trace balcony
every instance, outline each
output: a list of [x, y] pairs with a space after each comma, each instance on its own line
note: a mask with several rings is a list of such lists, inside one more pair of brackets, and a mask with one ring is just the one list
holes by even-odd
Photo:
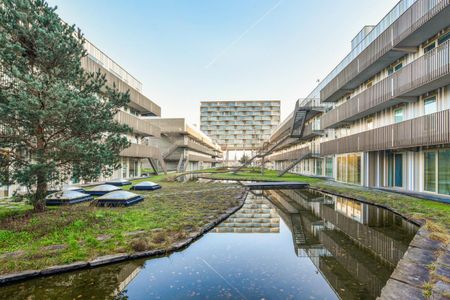
[[183, 146], [198, 152], [202, 153], [216, 157], [218, 155], [217, 152], [219, 152], [212, 149], [188, 139], [187, 141], [185, 140], [180, 142], [180, 146]]
[[129, 106], [133, 107], [142, 113], [157, 116], [161, 116], [161, 108], [156, 104], [142, 94], [137, 90], [118, 77], [114, 74], [106, 69], [91, 58], [89, 57], [85, 57], [81, 59], [81, 64], [84, 69], [89, 72], [96, 72], [100, 70], [102, 74], [105, 74], [108, 86], [112, 87], [115, 83], [115, 87], [121, 92], [129, 92], [130, 97], [130, 101]]
[[133, 129], [133, 132], [146, 136], [150, 136], [159, 137], [161, 132], [159, 127], [155, 126], [151, 124], [147, 121], [125, 112], [121, 111], [120, 111], [115, 115], [114, 119], [118, 121], [119, 123], [127, 125]]
[[376, 151], [390, 149], [397, 149], [445, 144], [450, 143], [450, 110], [445, 110], [439, 112], [401, 122], [348, 136], [325, 142], [320, 145], [320, 153], [322, 156], [336, 154], [369, 151]]
[[143, 144], [138, 144], [132, 143], [127, 149], [123, 150], [120, 154], [120, 156], [126, 157], [141, 158], [153, 158], [157, 159], [161, 158], [161, 154], [159, 149], [156, 147], [150, 146]]
[[444, 86], [450, 82], [450, 40], [449, 40], [397, 71], [351, 99], [322, 116], [321, 120], [322, 128], [334, 128], [346, 123], [356, 120], [402, 102], [411, 101], [411, 97], [416, 97], [440, 87]]
[[193, 161], [210, 162], [218, 162], [218, 160], [214, 158], [201, 156], [202, 155], [188, 154], [188, 156], [187, 156], [189, 161]]
[[298, 158], [303, 156], [303, 155], [311, 153], [311, 149], [309, 147], [305, 147], [305, 148], [296, 149], [288, 151], [286, 151], [282, 153], [276, 153], [269, 156], [268, 159], [270, 161], [285, 161], [294, 160]]
[[334, 102], [373, 76], [387, 66], [406, 54], [412, 51], [425, 40], [435, 34], [440, 30], [450, 25], [450, 0], [418, 0], [409, 8], [354, 59], [349, 62], [320, 92], [321, 102]]

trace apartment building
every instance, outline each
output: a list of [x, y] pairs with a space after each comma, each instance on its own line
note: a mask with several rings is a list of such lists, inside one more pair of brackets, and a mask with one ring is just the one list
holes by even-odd
[[[115, 117], [119, 123], [126, 124], [132, 128], [132, 132], [126, 136], [131, 143], [130, 147], [124, 150], [120, 154], [121, 168], [114, 171], [110, 178], [101, 178], [101, 180], [108, 179], [140, 177], [141, 173], [141, 169], [143, 161], [151, 161], [154, 165], [158, 160], [165, 171], [165, 166], [161, 154], [160, 149], [150, 143], [150, 137], [155, 138], [160, 137], [160, 129], [143, 118], [143, 116], [161, 116], [161, 108], [142, 93], [142, 83], [131, 75], [103, 52], [90, 42], [86, 40], [85, 45], [88, 55], [82, 59], [81, 63], [83, 68], [89, 72], [96, 72], [99, 70], [106, 76], [107, 84], [112, 87], [113, 85], [122, 92], [129, 92], [130, 97], [130, 101], [127, 107], [122, 108]], [[24, 188], [17, 185], [12, 185], [8, 186], [0, 186], [0, 196], [8, 196], [13, 194], [16, 190]]]
[[219, 144], [229, 157], [229, 151], [252, 151], [257, 149], [263, 141], [268, 139], [272, 130], [279, 124], [280, 118], [280, 100], [260, 100], [256, 101], [203, 101], [200, 108], [201, 114], [201, 130]]
[[173, 171], [181, 172], [197, 170], [214, 167], [221, 162], [222, 154], [220, 146], [204, 133], [197, 128], [187, 123], [184, 118], [151, 118], [147, 120], [154, 126], [160, 128], [161, 136], [149, 138], [151, 143], [160, 149], [163, 160], [166, 165], [168, 170]]
[[121, 92], [129, 92], [130, 100], [128, 106], [123, 108], [115, 117], [118, 122], [128, 125], [133, 129], [132, 133], [128, 134], [127, 138], [131, 144], [130, 147], [124, 150], [120, 153], [121, 159], [121, 169], [115, 170], [111, 178], [128, 178], [139, 177], [141, 174], [142, 165], [145, 161], [155, 165], [158, 161], [164, 170], [165, 168], [160, 149], [150, 142], [150, 138], [158, 138], [161, 134], [161, 129], [143, 118], [149, 116], [161, 116], [161, 108], [142, 93], [142, 83], [126, 71], [89, 41], [86, 41], [85, 45], [88, 55], [82, 59], [82, 66], [86, 71], [95, 72], [99, 70], [106, 75], [107, 84], [112, 87], [114, 85]]
[[[450, 195], [450, 13], [449, 0], [402, 0], [375, 26], [366, 26], [352, 41], [352, 50], [310, 94], [306, 97], [324, 109], [309, 120], [304, 118], [300, 126], [296, 130], [301, 132], [300, 138], [290, 139], [290, 143], [281, 146], [269, 156], [273, 167], [281, 170], [293, 162], [298, 162], [291, 170], [298, 173], [331, 177], [338, 181], [373, 187], [393, 189], [401, 191], [445, 195]], [[306, 106], [298, 105], [292, 113], [272, 134], [269, 140], [272, 144], [291, 134], [296, 118]], [[300, 160], [304, 153], [310, 153]], [[315, 130], [315, 136], [310, 135]]]

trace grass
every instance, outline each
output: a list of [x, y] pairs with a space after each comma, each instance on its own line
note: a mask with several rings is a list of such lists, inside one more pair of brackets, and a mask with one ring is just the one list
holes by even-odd
[[154, 177], [150, 180], [159, 182], [164, 188], [151, 192], [137, 192], [145, 195], [145, 200], [135, 206], [120, 208], [102, 208], [91, 206], [87, 203], [50, 209], [42, 213], [34, 213], [24, 208], [15, 212], [0, 210], [0, 274], [32, 269], [40, 269], [50, 266], [88, 260], [100, 256], [109, 254], [167, 248], [173, 243], [194, 234], [199, 231], [200, 227], [212, 221], [229, 208], [238, 205], [236, 197], [242, 190], [239, 186], [219, 183], [205, 185], [197, 182], [180, 183], [172, 182], [162, 182], [164, 176]]

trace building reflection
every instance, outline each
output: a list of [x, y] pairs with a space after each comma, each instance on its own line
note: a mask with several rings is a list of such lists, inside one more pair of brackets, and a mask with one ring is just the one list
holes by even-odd
[[213, 231], [219, 233], [278, 233], [280, 230], [280, 218], [275, 208], [266, 197], [262, 194], [249, 193], [247, 197], [244, 205], [242, 208], [216, 227]]
[[365, 298], [376, 298], [379, 294], [399, 260], [407, 249], [409, 243], [417, 230], [416, 226], [408, 222], [399, 216], [381, 208], [344, 198], [326, 195], [321, 193], [307, 190], [272, 190], [263, 192], [277, 209], [280, 216], [290, 229], [292, 233], [294, 248], [297, 256], [310, 258], [319, 271], [342, 299]]
[[135, 260], [122, 263], [109, 265], [104, 267], [89, 269], [78, 272], [72, 272], [46, 277], [38, 278], [2, 287], [0, 293], [0, 299], [128, 299], [124, 293], [127, 286], [139, 273], [142, 270], [145, 260]]

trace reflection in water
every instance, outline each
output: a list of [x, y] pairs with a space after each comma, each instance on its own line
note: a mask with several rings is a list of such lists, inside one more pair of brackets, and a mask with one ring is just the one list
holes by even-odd
[[332, 196], [307, 190], [278, 190], [265, 192], [267, 196], [276, 206], [285, 223], [289, 226], [293, 235], [295, 251], [299, 256], [306, 255], [311, 258], [315, 265], [324, 275], [337, 294], [343, 299], [368, 298], [376, 298], [380, 293], [387, 280], [406, 250], [417, 229], [415, 225], [385, 209], [340, 197]]
[[334, 197], [307, 190], [272, 190], [249, 195], [243, 208], [219, 226], [186, 249], [166, 257], [122, 263], [104, 267], [42, 278], [0, 288], [1, 299], [66, 299], [182, 299], [189, 298], [212, 299], [373, 299], [377, 297], [417, 230], [416, 226], [386, 210], [344, 198]]
[[274, 206], [263, 196], [258, 196], [250, 192], [247, 197], [244, 205], [241, 209], [215, 228], [214, 231], [221, 233], [227, 232], [244, 233], [279, 233], [280, 229], [279, 222], [280, 224], [280, 218]]

